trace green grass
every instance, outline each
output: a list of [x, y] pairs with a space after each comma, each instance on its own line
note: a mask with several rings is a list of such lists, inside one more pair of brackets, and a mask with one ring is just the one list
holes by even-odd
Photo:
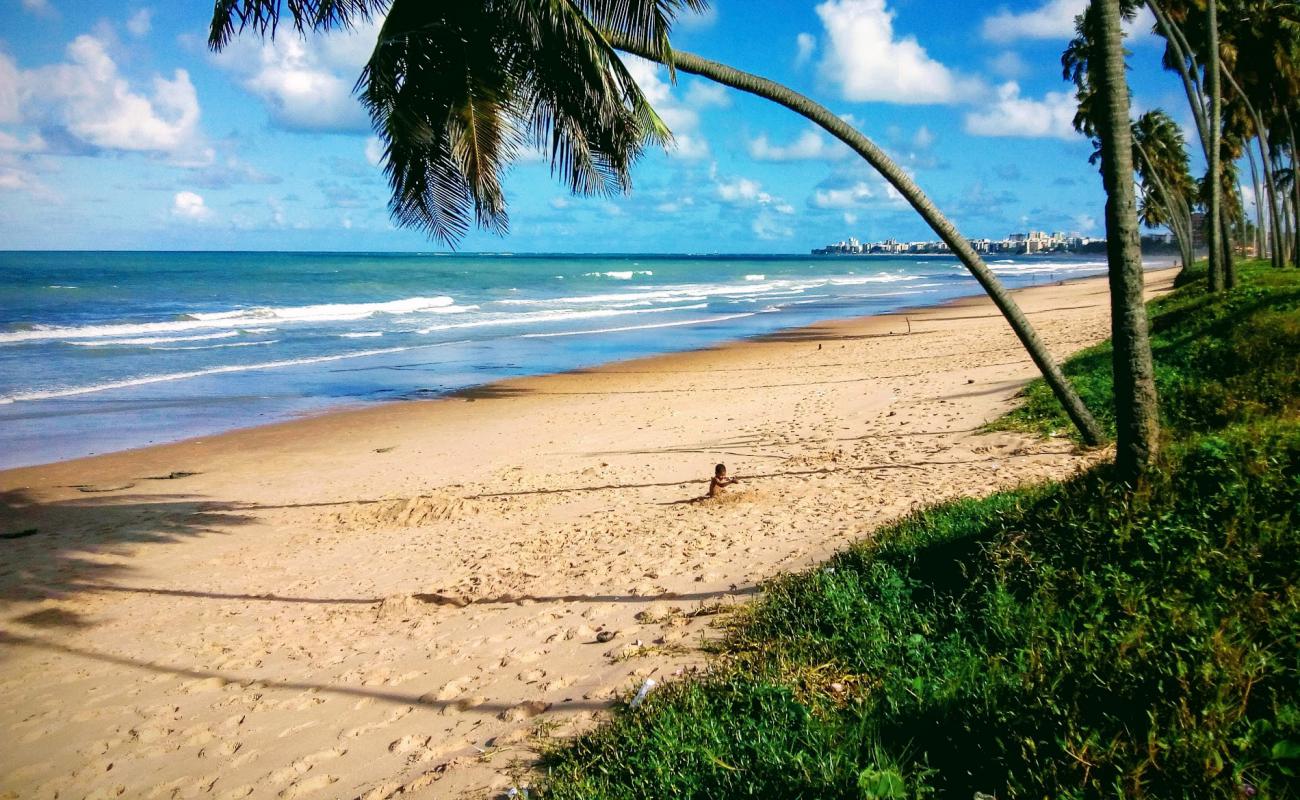
[[[947, 504], [919, 512], [807, 572], [781, 578], [734, 624], [710, 677], [668, 685], [638, 709], [618, 711], [611, 723], [547, 756], [544, 795], [550, 798], [929, 797], [1194, 797], [1300, 797], [1300, 539], [1294, 516], [1300, 504], [1300, 424], [1296, 412], [1300, 274], [1246, 269], [1242, 287], [1227, 297], [1208, 298], [1195, 282], [1156, 304], [1153, 316], [1165, 419], [1170, 435], [1162, 467], [1136, 495], [1121, 492], [1104, 466], [1070, 481]], [[1070, 362], [1067, 372], [1087, 380], [1095, 400], [1105, 397], [1109, 367], [1099, 349]], [[1045, 431], [1065, 424], [1059, 412], [1044, 405], [1014, 422]]]
[[[1296, 411], [1300, 397], [1300, 281], [1293, 270], [1273, 271], [1266, 261], [1250, 261], [1239, 264], [1240, 287], [1226, 297], [1214, 297], [1206, 291], [1202, 272], [1185, 273], [1181, 289], [1148, 305], [1157, 389], [1161, 397], [1162, 423], [1174, 436]], [[1063, 369], [1100, 422], [1113, 434], [1111, 348], [1109, 341], [1074, 356]], [[1025, 390], [1023, 406], [988, 427], [1045, 433], [1076, 432], [1044, 382], [1036, 380]]]

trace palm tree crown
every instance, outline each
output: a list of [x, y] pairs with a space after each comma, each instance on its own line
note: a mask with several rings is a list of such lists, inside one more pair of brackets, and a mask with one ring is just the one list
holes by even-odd
[[221, 50], [242, 29], [273, 37], [283, 12], [288, 11], [298, 32], [348, 28], [384, 15], [377, 43], [357, 85], [384, 148], [385, 170], [391, 186], [390, 210], [397, 223], [418, 228], [452, 245], [474, 225], [501, 233], [509, 226], [501, 176], [525, 147], [539, 148], [549, 156], [553, 173], [577, 194], [610, 194], [630, 187], [630, 168], [648, 144], [666, 144], [671, 136], [605, 37], [610, 32], [636, 43], [672, 65], [668, 39], [674, 16], [683, 9], [703, 11], [708, 0], [483, 0], [467, 3], [367, 0], [218, 0], [211, 26], [210, 47]]

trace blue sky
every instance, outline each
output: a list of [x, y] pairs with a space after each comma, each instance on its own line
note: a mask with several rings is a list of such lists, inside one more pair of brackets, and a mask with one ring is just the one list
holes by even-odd
[[[386, 212], [387, 189], [363, 112], [349, 92], [373, 42], [374, 30], [302, 39], [286, 29], [273, 43], [246, 36], [220, 55], [206, 50], [207, 3], [0, 0], [0, 247], [24, 249], [443, 250], [417, 232], [393, 228]], [[679, 21], [674, 45], [772, 78], [808, 94], [847, 118], [899, 160], [967, 236], [999, 236], [1028, 227], [1101, 235], [1103, 196], [1087, 142], [1070, 131], [1073, 92], [1060, 78], [1059, 55], [1086, 0], [1023, 0], [988, 4], [953, 0], [716, 0], [708, 15]], [[921, 221], [852, 154], [785, 109], [687, 76], [671, 87], [663, 70], [637, 61], [633, 73], [678, 137], [673, 151], [651, 153], [636, 166], [632, 193], [612, 199], [569, 197], [539, 159], [516, 164], [507, 181], [512, 230], [506, 237], [474, 232], [459, 245], [465, 251], [798, 253], [841, 237], [933, 239]], [[1158, 42], [1147, 33], [1132, 37], [1131, 77], [1137, 110], [1160, 106], [1187, 120], [1186, 102], [1174, 77], [1160, 70]]]

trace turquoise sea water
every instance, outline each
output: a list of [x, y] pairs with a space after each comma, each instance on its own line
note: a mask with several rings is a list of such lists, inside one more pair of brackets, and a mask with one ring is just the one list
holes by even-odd
[[[345, 405], [427, 398], [505, 377], [573, 369], [641, 355], [690, 349], [822, 320], [928, 305], [980, 291], [952, 257], [542, 256], [407, 254], [252, 253], [0, 252], [0, 468], [33, 464], [219, 432]], [[1008, 285], [1021, 286], [1104, 272], [1103, 259], [1033, 257], [990, 262]]]

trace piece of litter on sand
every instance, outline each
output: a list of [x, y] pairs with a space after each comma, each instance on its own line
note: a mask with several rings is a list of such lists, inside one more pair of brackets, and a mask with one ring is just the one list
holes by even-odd
[[523, 800], [528, 800], [529, 796], [529, 790], [526, 788], [522, 789], [512, 786], [506, 793], [505, 797], [510, 799], [519, 798]]
[[597, 634], [596, 639], [598, 643], [606, 643], [614, 639], [616, 635], [616, 631], [602, 631]]
[[643, 702], [651, 691], [657, 686], [657, 682], [652, 678], [647, 678], [636, 694], [629, 703], [629, 708], [635, 709]]

